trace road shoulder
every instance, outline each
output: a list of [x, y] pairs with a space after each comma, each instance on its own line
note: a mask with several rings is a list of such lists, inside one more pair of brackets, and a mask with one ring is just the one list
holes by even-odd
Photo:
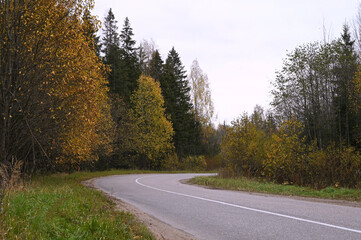
[[179, 229], [175, 228], [168, 224], [150, 215], [143, 212], [137, 208], [108, 194], [104, 192], [96, 186], [95, 182], [96, 178], [82, 182], [83, 186], [84, 185], [102, 192], [106, 196], [113, 202], [116, 204], [116, 210], [121, 211], [129, 212], [136, 216], [136, 218], [147, 226], [149, 230], [153, 233], [156, 238], [160, 240], [198, 240], [194, 236]]

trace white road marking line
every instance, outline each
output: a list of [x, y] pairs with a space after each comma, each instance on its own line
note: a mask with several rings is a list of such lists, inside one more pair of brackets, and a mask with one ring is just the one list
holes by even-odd
[[163, 192], [172, 194], [191, 198], [219, 204], [228, 206], [247, 210], [262, 213], [281, 217], [295, 220], [303, 222], [311, 223], [324, 226], [343, 230], [357, 233], [361, 234], [361, 230], [354, 229], [325, 223], [306, 219], [278, 213], [252, 208], [234, 204], [223, 202], [221, 201], [204, 198], [191, 195], [165, 190], [154, 187], [152, 187], [141, 183], [138, 181], [149, 176], [144, 176], [146, 177], [141, 177], [136, 179], [135, 182], [140, 185], [147, 188]]

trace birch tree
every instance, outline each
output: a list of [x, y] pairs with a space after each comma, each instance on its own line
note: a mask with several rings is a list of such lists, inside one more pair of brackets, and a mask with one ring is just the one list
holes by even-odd
[[194, 60], [192, 64], [190, 73], [188, 77], [189, 78], [189, 82], [191, 86], [191, 97], [193, 104], [193, 110], [195, 115], [196, 121], [198, 121], [205, 127], [211, 125], [214, 117], [214, 109], [213, 102], [211, 96], [211, 91], [210, 89], [207, 75], [203, 72], [199, 65], [197, 60]]

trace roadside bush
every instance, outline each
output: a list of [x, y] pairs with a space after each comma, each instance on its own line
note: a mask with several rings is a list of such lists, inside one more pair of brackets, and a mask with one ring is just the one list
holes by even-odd
[[221, 169], [219, 168], [221, 168], [222, 158], [221, 154], [218, 154], [212, 157], [208, 156], [206, 156], [205, 159], [207, 166], [207, 170]]
[[361, 158], [360, 153], [350, 146], [349, 148], [342, 148], [338, 150], [331, 151], [328, 147], [328, 155], [330, 169], [331, 174], [330, 179], [333, 185], [337, 186], [350, 187], [354, 187], [358, 184], [361, 179]]
[[181, 168], [186, 169], [184, 170], [201, 171], [205, 171], [207, 168], [207, 164], [204, 156], [189, 156], [183, 159], [182, 158]]
[[168, 154], [168, 157], [165, 159], [163, 169], [168, 170], [175, 171], [173, 170], [178, 170], [180, 166], [179, 160], [177, 154], [173, 153], [174, 154]]
[[223, 167], [219, 172], [220, 177], [229, 178], [239, 177], [243, 176], [248, 177], [263, 177], [269, 180], [284, 184], [294, 184], [313, 187], [319, 189], [329, 186], [340, 187], [344, 187], [361, 188], [361, 153], [352, 147], [337, 146], [334, 144], [330, 144], [324, 149], [319, 149], [316, 140], [308, 145], [304, 133], [304, 128], [301, 123], [293, 118], [283, 122], [277, 130], [272, 131], [267, 135], [262, 128], [250, 121], [246, 115], [232, 123], [232, 126], [227, 129], [226, 134], [221, 145], [222, 163]]
[[282, 183], [288, 182], [289, 183], [303, 184], [305, 180], [308, 171], [307, 162], [307, 147], [305, 138], [301, 136], [302, 130], [302, 124], [293, 119], [285, 121], [277, 132], [272, 134], [265, 145], [265, 150], [266, 154], [263, 163], [263, 167], [265, 176], [270, 179]]
[[331, 144], [324, 150], [318, 150], [314, 151], [309, 154], [309, 161], [310, 177], [311, 179], [309, 184], [316, 188], [320, 188], [332, 185], [336, 187], [340, 186], [347, 187], [360, 188], [361, 176], [361, 157], [359, 151], [352, 147], [342, 147], [340, 148], [335, 146], [335, 144]]
[[237, 177], [235, 173], [234, 167], [230, 164], [228, 164], [228, 165], [219, 170], [218, 175], [220, 176], [218, 177], [225, 178], [233, 178]]
[[226, 130], [226, 134], [222, 141], [221, 150], [222, 155], [225, 160], [226, 165], [231, 164], [236, 174], [234, 175], [251, 177], [260, 175], [262, 168], [262, 161], [264, 153], [264, 149], [263, 146], [265, 138], [265, 134], [262, 130], [258, 129], [256, 125], [250, 121], [249, 116], [245, 115], [238, 119], [232, 122], [232, 126]]
[[329, 157], [327, 153], [328, 151], [321, 150], [317, 149], [317, 145], [316, 147], [312, 147], [312, 149], [309, 153], [308, 157], [309, 173], [308, 184], [313, 187], [319, 189], [323, 188], [331, 184], [329, 180], [329, 173], [328, 162]]

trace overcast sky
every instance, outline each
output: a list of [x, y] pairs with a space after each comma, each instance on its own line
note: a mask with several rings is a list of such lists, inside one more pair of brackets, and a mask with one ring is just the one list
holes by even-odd
[[230, 122], [244, 112], [251, 113], [256, 104], [268, 109], [272, 98], [270, 94], [271, 84], [275, 77], [275, 71], [282, 67], [282, 59], [286, 57], [287, 50], [291, 51], [300, 44], [323, 40], [324, 25], [328, 36], [332, 39], [340, 36], [343, 24], [347, 21], [350, 25], [358, 12], [359, 0], [228, 0], [124, 0], [120, 1], [108, 0], [95, 0], [95, 8], [93, 12], [102, 21], [111, 7], [121, 30], [125, 17], [128, 17], [134, 32], [137, 45], [143, 39], [153, 39], [165, 61], [168, 51], [174, 46], [178, 52], [188, 73], [193, 60], [197, 58], [201, 68], [208, 76], [216, 111], [218, 118], [217, 122]]

